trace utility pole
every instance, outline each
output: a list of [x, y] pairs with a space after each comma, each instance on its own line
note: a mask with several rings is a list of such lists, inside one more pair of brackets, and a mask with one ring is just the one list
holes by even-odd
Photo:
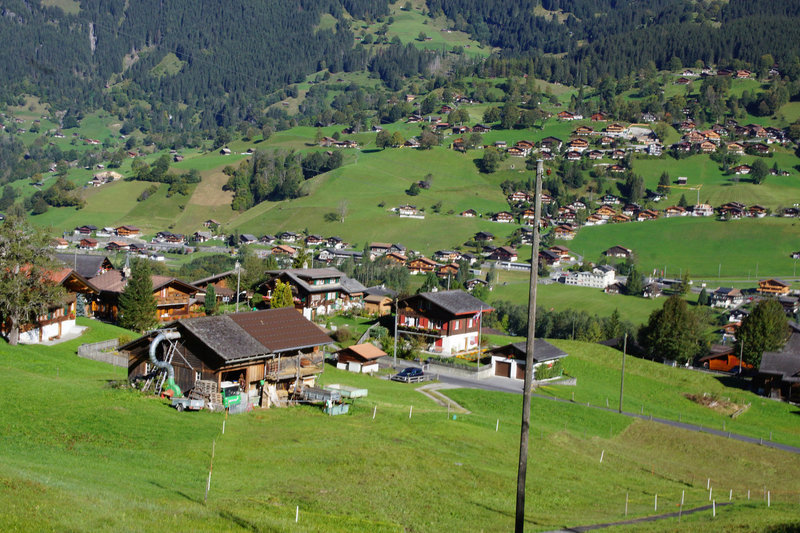
[[239, 261], [236, 261], [235, 266], [235, 267], [237, 274], [237, 287], [236, 304], [235, 311], [237, 314], [239, 310], [240, 290], [240, 265]]
[[394, 330], [393, 347], [393, 351], [394, 363], [393, 363], [395, 370], [397, 367], [397, 335], [398, 315], [399, 311], [398, 304], [398, 299], [396, 295], [395, 300], [395, 313]]
[[526, 484], [531, 398], [531, 392], [533, 376], [533, 365], [538, 275], [538, 250], [540, 242], [540, 227], [543, 162], [540, 158], [537, 164], [534, 204], [535, 208], [533, 226], [533, 234], [528, 311], [528, 324], [526, 344], [526, 361], [524, 381], [522, 420], [521, 427], [516, 500], [515, 533], [524, 533]]
[[739, 372], [738, 373], [741, 377], [742, 369], [743, 347], [744, 343], [744, 335], [742, 335], [740, 346], [739, 368]]
[[620, 414], [623, 412], [623, 405], [624, 383], [624, 379], [625, 363], [627, 343], [627, 337], [628, 335], [626, 331], [624, 338], [622, 363], [621, 382], [620, 389], [619, 408], [618, 410]]

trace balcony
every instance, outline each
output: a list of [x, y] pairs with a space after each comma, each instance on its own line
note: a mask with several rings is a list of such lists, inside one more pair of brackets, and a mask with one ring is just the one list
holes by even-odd
[[274, 381], [291, 378], [297, 376], [304, 377], [321, 373], [323, 368], [324, 360], [323, 352], [316, 353], [270, 360], [266, 364], [266, 377], [270, 380]]

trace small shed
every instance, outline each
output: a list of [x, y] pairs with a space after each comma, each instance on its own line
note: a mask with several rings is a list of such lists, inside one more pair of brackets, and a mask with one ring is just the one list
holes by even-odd
[[378, 371], [378, 358], [388, 355], [384, 351], [369, 343], [352, 345], [337, 352], [337, 368], [346, 370], [357, 373], [369, 373]]
[[372, 315], [384, 316], [389, 314], [391, 312], [392, 302], [392, 298], [386, 295], [376, 294], [369, 294], [364, 299], [364, 308], [366, 313]]

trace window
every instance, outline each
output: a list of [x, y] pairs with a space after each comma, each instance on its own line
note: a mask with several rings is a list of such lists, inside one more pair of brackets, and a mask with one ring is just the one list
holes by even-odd
[[196, 371], [195, 374], [195, 382], [197, 382], [201, 380], [202, 379], [202, 375], [200, 371]]
[[454, 321], [453, 322], [453, 329], [454, 331], [458, 331], [459, 330], [460, 320], [456, 320]]

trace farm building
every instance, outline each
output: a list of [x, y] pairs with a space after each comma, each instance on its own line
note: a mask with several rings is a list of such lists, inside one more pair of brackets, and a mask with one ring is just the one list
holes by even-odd
[[[716, 371], [729, 372], [736, 372], [740, 367], [740, 360], [733, 352], [733, 345], [711, 345], [710, 354], [699, 359], [699, 363], [705, 368]], [[753, 368], [751, 364], [741, 361], [741, 368], [744, 370], [749, 370]]]
[[[489, 352], [492, 361], [493, 375], [501, 377], [506, 377], [520, 380], [524, 379], [526, 359], [526, 342], [522, 341], [495, 348]], [[554, 361], [569, 355], [542, 339], [535, 339], [533, 359], [534, 365], [534, 379], [538, 379], [537, 374], [537, 369], [543, 366], [548, 368], [552, 367]]]
[[350, 347], [337, 351], [337, 368], [358, 373], [366, 373], [377, 372], [379, 367], [378, 362], [379, 358], [387, 355], [384, 351], [370, 343], [351, 345]]
[[[223, 381], [238, 382], [251, 403], [267, 406], [280, 404], [302, 387], [313, 386], [317, 376], [323, 371], [323, 356], [322, 347], [333, 342], [323, 331], [291, 307], [225, 315], [182, 319], [168, 324], [161, 331], [174, 331], [179, 338], [158, 344], [156, 356], [163, 361], [168, 351], [173, 350], [171, 363], [174, 369], [176, 384], [185, 392], [190, 391], [198, 380], [212, 380], [219, 386]], [[128, 377], [135, 382], [150, 373], [149, 350], [157, 332], [152, 332], [120, 347], [120, 351], [128, 357]]]

